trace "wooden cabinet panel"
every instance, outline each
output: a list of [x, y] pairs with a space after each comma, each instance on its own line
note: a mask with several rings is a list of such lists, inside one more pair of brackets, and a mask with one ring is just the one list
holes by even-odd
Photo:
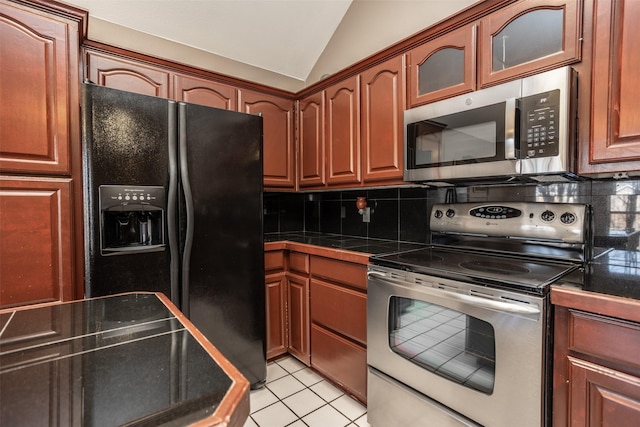
[[530, 74], [581, 60], [582, 14], [582, 2], [571, 0], [522, 0], [492, 13], [480, 20], [479, 43], [479, 83], [482, 88], [519, 76]]
[[321, 91], [299, 101], [298, 118], [299, 169], [298, 178], [298, 185], [301, 187], [316, 186], [324, 186], [325, 182], [325, 157], [324, 134], [324, 116], [325, 112], [324, 97], [324, 92]]
[[313, 256], [311, 259], [311, 274], [315, 277], [320, 277], [344, 284], [359, 289], [366, 290], [367, 285], [366, 280], [366, 265], [351, 263], [323, 257]]
[[237, 90], [235, 87], [192, 76], [178, 74], [173, 75], [174, 100], [180, 101], [233, 111], [237, 111]]
[[569, 412], [571, 416], [568, 425], [578, 427], [586, 426], [611, 427], [634, 427], [640, 424], [640, 378], [615, 371], [595, 364], [573, 358], [569, 360], [571, 373], [570, 390], [570, 407]]
[[399, 56], [384, 63], [367, 70], [361, 74], [361, 98], [362, 159], [363, 183], [391, 180], [402, 181], [403, 173], [403, 136], [405, 101], [405, 90], [404, 56]]
[[0, 60], [2, 71], [0, 75], [0, 114], [2, 121], [0, 128], [0, 170], [7, 171], [56, 175], [71, 175], [70, 152], [72, 143], [79, 143], [79, 130], [77, 102], [72, 97], [77, 94], [78, 71], [74, 64], [78, 64], [78, 28], [62, 18], [44, 15], [7, 2], [1, 2], [0, 7]]
[[[553, 424], [561, 426], [592, 426], [611, 427], [640, 425], [640, 364], [638, 357], [640, 338], [640, 324], [607, 316], [580, 311], [556, 305], [555, 310], [554, 335], [553, 413]], [[607, 306], [596, 300], [594, 306], [598, 310]], [[581, 305], [589, 298], [581, 295]], [[558, 299], [552, 290], [552, 301]]]
[[309, 255], [307, 254], [296, 252], [289, 252], [289, 271], [296, 272], [304, 274], [309, 274], [310, 270], [310, 266]]
[[264, 254], [265, 271], [280, 270], [284, 270], [284, 251], [269, 251]]
[[94, 83], [103, 86], [151, 96], [170, 98], [172, 93], [170, 85], [170, 72], [162, 68], [99, 52], [87, 51], [85, 57], [88, 78]]
[[366, 344], [366, 311], [367, 301], [365, 293], [356, 291], [314, 279], [311, 279], [311, 321], [333, 330], [364, 345]]
[[306, 364], [310, 364], [309, 304], [309, 279], [305, 277], [292, 274], [287, 274], [288, 284], [287, 312], [288, 318], [289, 340], [288, 345], [290, 353]]
[[579, 312], [572, 312], [570, 320], [572, 331], [571, 340], [569, 344], [571, 350], [580, 353], [592, 355], [601, 358], [635, 369], [640, 373], [640, 360], [638, 356], [640, 352], [640, 325], [633, 322], [626, 322], [621, 320]]
[[468, 25], [437, 38], [411, 50], [407, 55], [408, 69], [408, 99], [410, 108], [474, 90], [476, 85], [476, 25]]
[[295, 188], [294, 125], [293, 127], [294, 113], [293, 101], [260, 93], [243, 90], [239, 93], [240, 105], [240, 111], [251, 114], [261, 114], [263, 118], [263, 164], [264, 184], [265, 188]]
[[71, 179], [44, 179], [21, 177], [0, 177], [0, 271], [0, 309], [23, 304], [73, 299], [73, 263]]
[[325, 147], [327, 159], [327, 181], [328, 185], [337, 184], [357, 184], [361, 181], [360, 160], [360, 127], [359, 94], [359, 76], [354, 76], [326, 89], [325, 136]]
[[311, 328], [311, 338], [313, 346], [312, 366], [320, 372], [332, 379], [352, 393], [361, 401], [366, 402], [366, 379], [367, 375], [366, 352], [365, 348], [343, 338], [320, 326], [313, 324]]
[[267, 335], [266, 339], [267, 345], [267, 358], [269, 359], [278, 356], [287, 352], [287, 336], [286, 329], [287, 325], [286, 312], [286, 292], [287, 280], [284, 272], [265, 276], [266, 296], [266, 317]]
[[[638, 95], [640, 88], [640, 82], [637, 77], [637, 71], [640, 67], [640, 56], [637, 49], [640, 44], [640, 33], [635, 28], [640, 19], [640, 3], [635, 1], [598, 0], [595, 2], [592, 64], [591, 77], [592, 75], [591, 150], [582, 154], [589, 154], [589, 163], [596, 163], [640, 160], [640, 121]], [[618, 165], [614, 163], [605, 167], [609, 171], [629, 171], [629, 165]], [[633, 169], [640, 169], [637, 163]]]

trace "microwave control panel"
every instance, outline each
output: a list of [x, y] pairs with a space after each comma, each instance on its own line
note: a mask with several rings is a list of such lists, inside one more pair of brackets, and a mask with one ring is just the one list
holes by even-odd
[[558, 129], [560, 105], [560, 90], [556, 90], [551, 91], [521, 98], [519, 101], [520, 105], [520, 118], [521, 122], [520, 135], [520, 158], [532, 158], [556, 156], [559, 154], [558, 133]]

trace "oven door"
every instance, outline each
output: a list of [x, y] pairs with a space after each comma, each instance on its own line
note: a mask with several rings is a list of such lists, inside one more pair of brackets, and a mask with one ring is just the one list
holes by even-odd
[[[546, 299], [378, 266], [370, 266], [368, 274], [367, 340], [370, 371], [369, 408], [369, 422], [375, 427], [388, 424], [389, 418], [382, 422], [383, 412], [389, 417], [394, 408], [387, 405], [384, 396], [393, 394], [372, 389], [385, 382], [371, 376], [378, 371], [398, 387], [412, 389], [435, 407], [441, 405], [481, 425], [494, 427], [531, 426], [539, 427], [544, 425], [545, 349]], [[424, 424], [428, 425], [431, 416], [425, 413]], [[473, 425], [452, 423], [447, 425]]]

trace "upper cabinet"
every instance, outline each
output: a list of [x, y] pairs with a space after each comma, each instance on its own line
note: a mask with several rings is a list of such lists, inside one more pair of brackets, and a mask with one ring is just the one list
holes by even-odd
[[640, 120], [638, 94], [640, 90], [640, 82], [637, 77], [640, 66], [639, 48], [640, 44], [640, 33], [635, 28], [640, 19], [640, 2], [634, 1], [596, 0], [593, 16], [593, 43], [591, 63], [591, 129], [584, 133], [590, 135], [590, 150], [581, 151], [581, 172], [621, 172], [640, 169]]
[[415, 107], [423, 104], [474, 90], [476, 85], [476, 25], [472, 24], [461, 28], [425, 43], [409, 51], [407, 55], [409, 88], [408, 97], [410, 107]]
[[239, 95], [241, 112], [252, 114], [260, 114], [263, 119], [263, 171], [265, 188], [290, 189], [295, 189], [294, 117], [294, 101], [287, 99], [247, 90], [241, 90]]
[[71, 144], [78, 143], [79, 128], [77, 104], [78, 90], [78, 74], [77, 70], [79, 38], [78, 23], [65, 18], [26, 8], [15, 3], [1, 1], [0, 7], [0, 62], [2, 69], [0, 76], [0, 91], [1, 95], [0, 114], [2, 121], [0, 128], [0, 167], [3, 172], [33, 173], [56, 175], [69, 175], [71, 171]]
[[90, 81], [98, 85], [145, 95], [167, 98], [171, 97], [170, 84], [171, 80], [169, 71], [152, 65], [147, 65], [141, 62], [88, 50], [85, 54], [87, 77]]
[[173, 76], [173, 86], [174, 98], [178, 101], [180, 101], [233, 111], [237, 111], [237, 89], [232, 86], [197, 77], [175, 73]]
[[361, 133], [363, 181], [365, 184], [386, 181], [402, 181], [403, 173], [403, 119], [405, 107], [405, 92], [406, 88], [403, 57], [399, 56], [362, 72], [360, 77], [361, 85]]
[[523, 0], [488, 15], [480, 20], [479, 45], [479, 86], [484, 87], [520, 76], [574, 62], [580, 60], [581, 50], [581, 2], [574, 0]]
[[95, 84], [147, 95], [155, 96], [217, 108], [254, 114], [260, 114], [263, 118], [263, 161], [264, 187], [270, 189], [295, 189], [295, 164], [293, 118], [294, 120], [294, 100], [250, 90], [240, 89], [234, 85], [220, 82], [203, 74], [203, 77], [182, 72], [164, 64], [160, 65], [100, 50], [85, 48], [86, 69], [87, 77]]
[[325, 147], [327, 159], [327, 184], [358, 184], [360, 180], [360, 141], [359, 76], [354, 76], [338, 83], [326, 89], [325, 132]]
[[82, 296], [82, 211], [79, 91], [79, 46], [86, 17], [85, 12], [60, 4], [33, 4], [0, 0], [0, 99], [0, 260], [0, 308], [37, 303], [69, 300]]
[[324, 92], [321, 91], [302, 99], [298, 103], [298, 136], [299, 158], [298, 184], [300, 188], [312, 186], [322, 186], [326, 183], [325, 178], [324, 130], [324, 115], [325, 111], [324, 100]]

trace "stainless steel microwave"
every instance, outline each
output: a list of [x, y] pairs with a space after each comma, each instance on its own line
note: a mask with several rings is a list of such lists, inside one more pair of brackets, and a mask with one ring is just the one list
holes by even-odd
[[441, 181], [522, 176], [534, 176], [541, 180], [549, 180], [550, 176], [569, 175], [575, 170], [575, 135], [577, 84], [577, 73], [569, 66], [550, 71], [407, 110], [404, 115], [405, 135], [404, 153], [405, 161], [404, 180], [415, 182]]

